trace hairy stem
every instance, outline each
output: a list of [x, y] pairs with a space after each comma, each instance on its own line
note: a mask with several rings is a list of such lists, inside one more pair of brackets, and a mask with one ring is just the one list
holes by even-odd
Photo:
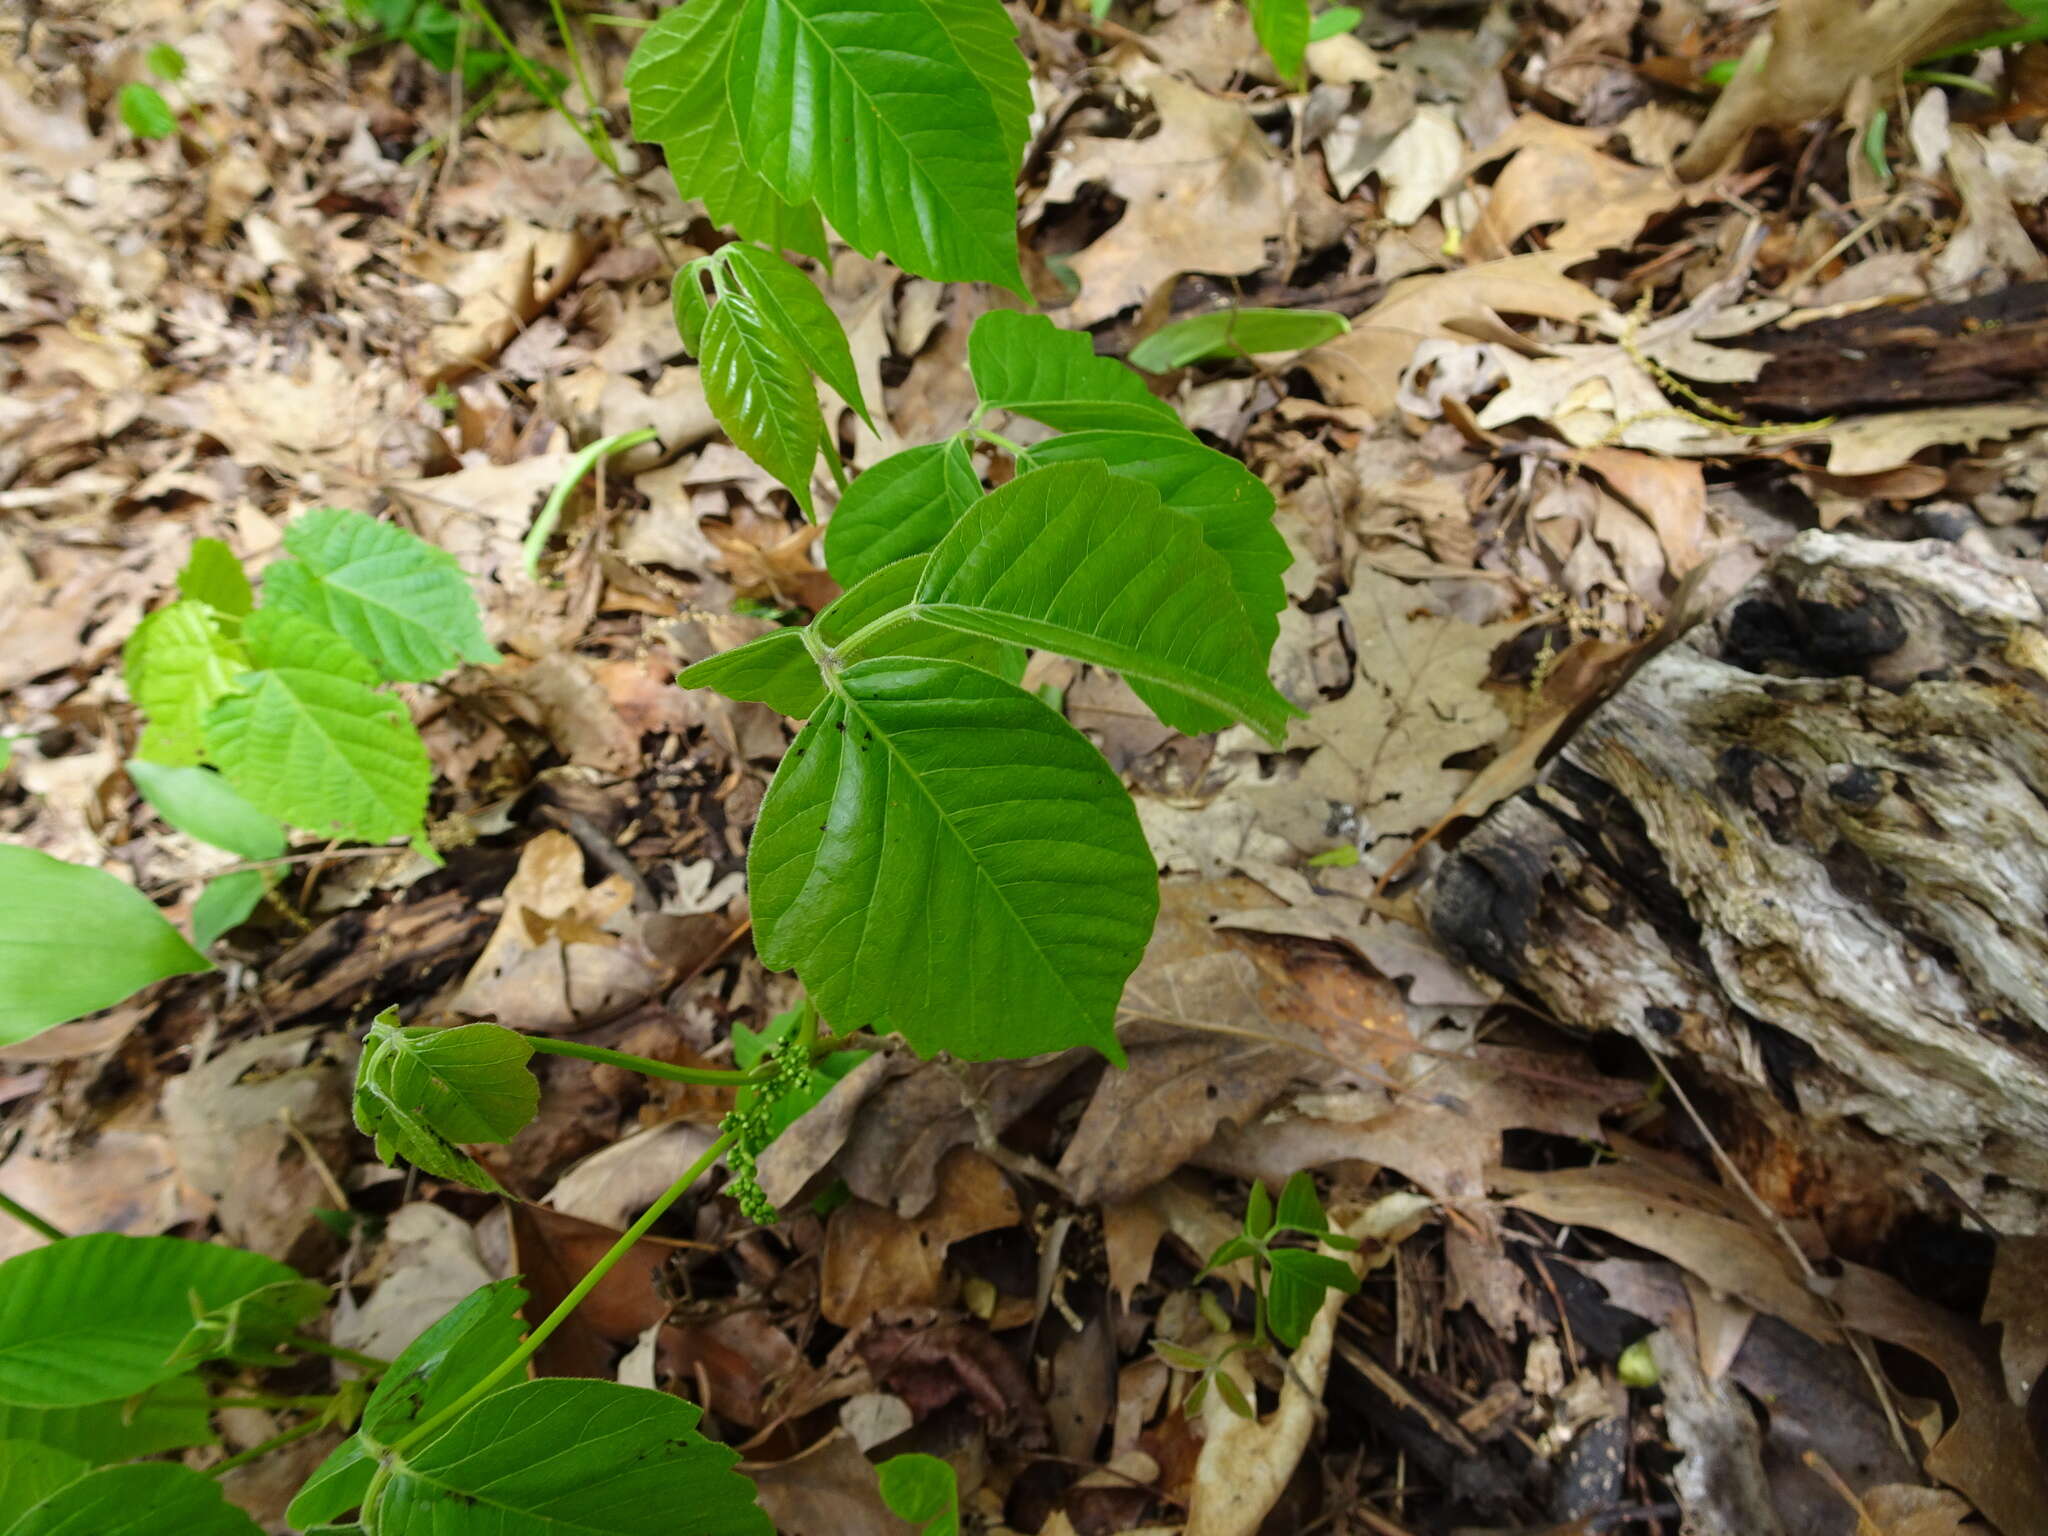
[[324, 1427], [324, 1420], [316, 1417], [282, 1432], [224, 1460], [209, 1469], [209, 1475], [218, 1478], [233, 1470], [255, 1461], [272, 1452], [318, 1431]]
[[65, 1240], [67, 1234], [52, 1223], [5, 1194], [0, 1192], [0, 1211], [44, 1237], [54, 1242]]
[[649, 1058], [600, 1047], [536, 1036], [527, 1036], [528, 1042], [536, 1052], [574, 1058], [617, 1067], [644, 1075], [681, 1083], [714, 1086], [743, 1086], [766, 1075], [755, 1070], [680, 1067]]
[[971, 429], [973, 435], [981, 440], [1001, 449], [1015, 459], [1021, 458], [1026, 451], [1023, 446], [1003, 435], [982, 427], [976, 426]]

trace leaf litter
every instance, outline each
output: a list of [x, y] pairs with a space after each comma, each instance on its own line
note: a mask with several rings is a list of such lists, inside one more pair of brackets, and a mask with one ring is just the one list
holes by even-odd
[[[1571, 0], [1518, 15], [1375, 6], [1308, 51], [1303, 89], [1279, 85], [1233, 0], [1021, 16], [1043, 118], [1022, 182], [1024, 265], [1038, 306], [1118, 355], [1165, 324], [1240, 305], [1335, 310], [1350, 328], [1300, 357], [1198, 362], [1155, 387], [1272, 489], [1294, 554], [1276, 672], [1306, 716], [1278, 753], [1231, 732], [1191, 742], [1155, 727], [1120, 678], [1067, 668], [1065, 706], [1130, 781], [1167, 880], [1160, 932], [1125, 998], [1126, 1073], [1083, 1053], [983, 1067], [878, 1056], [848, 1074], [762, 1161], [786, 1222], [762, 1233], [713, 1195], [674, 1214], [543, 1369], [613, 1373], [697, 1400], [746, 1456], [783, 1530], [894, 1531], [865, 1455], [921, 1448], [953, 1463], [975, 1528], [1026, 1532], [1675, 1528], [1679, 1518], [1838, 1532], [2028, 1531], [2043, 1504], [2024, 1403], [2048, 1360], [2038, 1237], [1893, 1196], [1874, 1239], [1836, 1248], [1720, 1109], [1696, 1118], [1646, 1059], [1537, 1015], [1436, 944], [1407, 889], [1477, 817], [1526, 786], [1576, 725], [1741, 568], [1809, 525], [2035, 560], [2048, 507], [2037, 376], [1812, 415], [1755, 405], [1751, 387], [1803, 328], [1904, 303], [2012, 293], [2041, 275], [2040, 45], [1980, 57], [1973, 87], [1899, 74], [1985, 19], [1973, 7], [1780, 5], [1774, 15]], [[0, 1054], [0, 1187], [73, 1230], [214, 1232], [342, 1282], [335, 1339], [391, 1354], [483, 1278], [518, 1271], [561, 1290], [704, 1142], [722, 1096], [550, 1056], [536, 1124], [486, 1159], [520, 1204], [378, 1169], [339, 1108], [354, 1037], [386, 1005], [421, 1023], [486, 1018], [683, 1064], [721, 1064], [792, 995], [747, 946], [744, 841], [790, 729], [767, 708], [669, 688], [675, 669], [835, 592], [785, 490], [722, 439], [670, 326], [667, 275], [714, 236], [640, 150], [611, 179], [551, 115], [490, 104], [461, 131], [439, 76], [288, 5], [46, 4], [15, 17], [0, 74], [1, 603], [0, 836], [111, 870], [184, 912], [218, 862], [157, 822], [121, 771], [137, 722], [111, 668], [200, 536], [261, 567], [303, 508], [353, 504], [415, 528], [475, 577], [500, 666], [407, 694], [435, 758], [441, 868], [301, 846], [269, 901], [225, 941], [231, 967]], [[1240, 1275], [1200, 1275], [1256, 1180], [1308, 1169], [1374, 1245], [1361, 1298], [1327, 1305], [1291, 1363], [1243, 1373], [1254, 1421], [1187, 1397], [1146, 1340], [1207, 1337], [1195, 1298], [1242, 1309]], [[997, 299], [842, 252], [825, 281], [876, 425], [824, 401], [854, 467], [962, 424], [965, 332]], [[143, 144], [111, 112], [127, 54], [159, 42], [187, 55], [188, 133]], [[520, 545], [577, 447], [646, 425], [657, 438], [587, 480], [538, 581]], [[613, 106], [629, 38], [590, 28], [590, 58]], [[1623, 1350], [1653, 1334], [1662, 1390], [1624, 1370]], [[281, 1496], [243, 1479], [230, 1491], [280, 1530]], [[1711, 104], [1705, 63], [1748, 60]]]

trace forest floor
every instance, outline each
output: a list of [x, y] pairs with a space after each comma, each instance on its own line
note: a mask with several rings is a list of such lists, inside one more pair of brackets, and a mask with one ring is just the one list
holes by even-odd
[[[1131, 783], [1165, 880], [1159, 932], [1126, 997], [1127, 1073], [1085, 1054], [974, 1068], [885, 1057], [787, 1133], [780, 1180], [804, 1195], [768, 1230], [712, 1195], [676, 1214], [535, 1363], [546, 1373], [615, 1375], [689, 1395], [745, 1457], [781, 1530], [801, 1536], [895, 1533], [863, 1451], [928, 1450], [955, 1464], [971, 1530], [1034, 1532], [1700, 1532], [2048, 1532], [2023, 1397], [2048, 1356], [2048, 1239], [1997, 1235], [1921, 1190], [1877, 1191], [1851, 1224], [1779, 1190], [1759, 1200], [1716, 1108], [1635, 1043], [1543, 1017], [1428, 935], [1411, 888], [1464, 827], [1512, 794], [1645, 652], [1804, 529], [1949, 542], [1973, 558], [2036, 560], [2048, 514], [2047, 334], [2048, 49], [1983, 55], [1985, 88], [1897, 81], [1691, 182], [1672, 171], [1704, 112], [1703, 64], [1737, 55], [1769, 17], [1715, 0], [1368, 5], [1353, 31], [1312, 45], [1305, 93], [1273, 79], [1238, 0], [1117, 5], [1014, 7], [1039, 109], [1021, 183], [1024, 267], [1041, 308], [1117, 357], [1166, 319], [1234, 303], [1335, 310], [1352, 329], [1316, 352], [1175, 369], [1151, 386], [1270, 485], [1294, 552], [1274, 676], [1308, 714], [1277, 756], [1241, 731], [1189, 740], [1158, 726], [1117, 677], [1040, 658], [1032, 672]], [[0, 1053], [0, 1189], [68, 1231], [219, 1233], [339, 1284], [336, 1338], [387, 1356], [486, 1277], [521, 1271], [546, 1308], [712, 1138], [725, 1098], [548, 1056], [539, 1118], [484, 1159], [514, 1201], [385, 1168], [349, 1126], [349, 1061], [370, 1015], [497, 1021], [677, 1062], [718, 1064], [795, 995], [751, 954], [743, 879], [746, 835], [793, 728], [768, 709], [673, 686], [678, 668], [836, 594], [789, 495], [720, 436], [672, 324], [669, 277], [717, 236], [623, 128], [630, 27], [576, 24], [624, 169], [607, 175], [567, 124], [508, 84], [484, 99], [365, 24], [288, 0], [43, 0], [0, 19], [0, 838], [117, 872], [182, 916], [222, 855], [158, 822], [123, 774], [138, 731], [118, 658], [201, 535], [262, 566], [299, 509], [340, 504], [396, 519], [452, 552], [474, 579], [504, 663], [408, 693], [434, 761], [437, 868], [407, 852], [300, 845], [276, 900], [222, 942], [219, 967]], [[1252, 1426], [1198, 1412], [1151, 1339], [1200, 1337], [1199, 1290], [1242, 1308], [1234, 1282], [1196, 1276], [1261, 1179], [1302, 1170], [1379, 1234], [1363, 1289], [1293, 1385], [1269, 1370]], [[934, 283], [842, 250], [820, 283], [845, 326], [877, 427], [828, 402], [853, 469], [966, 424], [968, 327], [1008, 295]], [[1989, 321], [1949, 311], [1864, 368], [1786, 350], [1802, 324], [1981, 299], [2005, 338], [1957, 387], [1931, 383], [1928, 358]], [[659, 434], [592, 478], [535, 581], [518, 546], [578, 446], [645, 425]], [[159, 44], [183, 55], [171, 137], [136, 139], [113, 105]], [[316, 1436], [234, 1494], [278, 1530], [285, 1492], [332, 1442]], [[1266, 1478], [1284, 1491], [1261, 1527], [1215, 1515], [1216, 1489]], [[1851, 1269], [1885, 1286], [1885, 1327], [1815, 1297]], [[571, 72], [544, 6], [503, 4], [523, 47]], [[223, 1420], [229, 1450], [274, 1432], [247, 1409]], [[1753, 1487], [1703, 1476], [1748, 1448]], [[1854, 73], [1839, 44], [1806, 67]], [[0, 1257], [40, 1240], [3, 1227]]]

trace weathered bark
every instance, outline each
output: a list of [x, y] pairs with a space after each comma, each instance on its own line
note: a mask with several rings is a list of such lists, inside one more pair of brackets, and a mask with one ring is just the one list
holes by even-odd
[[1763, 1192], [1789, 1206], [1822, 1207], [1828, 1180], [1880, 1176], [1917, 1199], [1933, 1171], [2008, 1231], [2048, 1229], [2048, 642], [2041, 598], [2018, 565], [1989, 568], [1940, 543], [1899, 544], [1809, 532], [1795, 541], [1717, 617], [1656, 658], [1589, 719], [1536, 786], [1496, 810], [1440, 867], [1423, 898], [1437, 935], [1571, 1024], [1626, 1032], [1653, 1052], [1691, 1060], [1738, 1096], [1784, 1152]]

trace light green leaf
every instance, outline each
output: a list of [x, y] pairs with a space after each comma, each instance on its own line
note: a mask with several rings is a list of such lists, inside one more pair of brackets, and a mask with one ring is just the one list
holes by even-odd
[[353, 1112], [358, 1129], [375, 1139], [378, 1156], [387, 1162], [400, 1155], [426, 1172], [496, 1193], [497, 1183], [454, 1143], [507, 1142], [532, 1119], [538, 1104], [538, 1083], [527, 1065], [533, 1048], [521, 1035], [497, 1025], [478, 1024], [446, 1029], [398, 1026], [396, 1009], [386, 1009], [372, 1024], [359, 1060]]
[[695, 0], [668, 8], [639, 41], [625, 75], [635, 137], [660, 144], [680, 195], [702, 201], [711, 220], [777, 250], [796, 250], [825, 261], [828, 253], [820, 214], [807, 197], [795, 205], [785, 200], [745, 162], [730, 102], [727, 79], [733, 35], [742, 7], [741, 0]]
[[748, 859], [758, 950], [771, 969], [794, 969], [833, 1028], [898, 1030], [921, 1055], [945, 1050], [970, 1059], [1012, 1058], [1086, 1042], [1121, 1060], [1112, 1025], [1124, 982], [1144, 950], [1157, 909], [1157, 873], [1128, 794], [1096, 750], [1068, 724], [1012, 684], [956, 662], [880, 658], [851, 665], [787, 754], [764, 802]]
[[860, 474], [846, 490], [827, 525], [824, 542], [827, 567], [841, 584], [849, 589], [885, 565], [932, 549], [983, 491], [967, 443], [958, 437], [897, 452]]
[[1087, 333], [1063, 330], [1044, 317], [997, 309], [977, 319], [969, 339], [969, 368], [983, 407], [1011, 412], [1062, 430], [1103, 429], [1185, 432], [1172, 406], [1150, 394], [1138, 376], [1112, 359], [1097, 356]]
[[1272, 1198], [1262, 1181], [1254, 1180], [1250, 1188], [1243, 1224], [1243, 1232], [1248, 1237], [1261, 1240], [1271, 1232], [1276, 1218]]
[[249, 860], [271, 859], [283, 854], [286, 844], [285, 828], [250, 804], [216, 771], [202, 767], [176, 767], [135, 759], [126, 764], [130, 779], [166, 823], [181, 832]]
[[[1229, 565], [1205, 544], [1196, 519], [1165, 506], [1152, 486], [1111, 473], [1102, 463], [1085, 460], [1031, 471], [984, 497], [933, 552], [916, 597], [918, 611], [936, 622], [1112, 668], [1240, 719], [1277, 744], [1296, 711], [1265, 675], [1265, 656], [1236, 600]], [[1175, 710], [1161, 716], [1179, 729], [1187, 728]]]
[[244, 639], [259, 670], [245, 679], [250, 691], [224, 698], [206, 714], [206, 750], [239, 792], [259, 809], [283, 821], [320, 832], [334, 831], [370, 842], [417, 834], [422, 825], [432, 773], [424, 747], [400, 700], [374, 691], [375, 675], [369, 663], [338, 636], [296, 613], [261, 609], [244, 621]]
[[[1258, 654], [1268, 656], [1278, 635], [1278, 616], [1286, 601], [1283, 578], [1294, 557], [1273, 521], [1274, 499], [1267, 487], [1238, 461], [1197, 442], [1187, 433], [1072, 432], [1031, 447], [1018, 463], [1025, 469], [1089, 459], [1105, 463], [1118, 475], [1142, 481], [1156, 489], [1167, 506], [1195, 517], [1201, 526], [1203, 541], [1229, 564], [1232, 587], [1248, 621]], [[1231, 722], [1229, 714], [1178, 698], [1156, 684], [1134, 678], [1133, 689], [1163, 719], [1170, 713], [1177, 728], [1192, 734], [1221, 729]]]
[[488, 666], [501, 659], [485, 638], [477, 601], [461, 568], [451, 555], [405, 530], [351, 510], [321, 506], [300, 515], [285, 530], [284, 543], [293, 558], [273, 563], [264, 574], [265, 609], [296, 612], [341, 636], [390, 680], [422, 681], [438, 677], [465, 660]]
[[0, 1440], [0, 1531], [6, 1530], [28, 1509], [91, 1470], [89, 1462], [45, 1444], [23, 1440]]
[[179, 1464], [158, 1462], [104, 1468], [73, 1481], [29, 1510], [7, 1531], [6, 1536], [173, 1536], [261, 1536], [261, 1530], [242, 1510], [226, 1502], [219, 1481]]
[[1316, 42], [1347, 33], [1356, 28], [1362, 19], [1362, 13], [1358, 8], [1350, 6], [1338, 6], [1323, 12], [1315, 17], [1310, 29], [1309, 42]]
[[125, 127], [139, 139], [153, 140], [171, 137], [178, 132], [177, 116], [160, 92], [153, 87], [140, 82], [131, 82], [122, 86], [116, 96], [117, 113]]
[[[873, 634], [843, 655], [845, 662], [883, 655], [960, 661], [1015, 683], [1021, 679], [1028, 659], [1022, 647], [936, 624], [915, 614], [904, 614], [899, 621]], [[922, 555], [895, 562], [865, 577], [818, 614], [812, 626], [825, 644], [837, 650], [846, 647], [864, 627], [911, 604], [930, 557]]]
[[360, 1431], [342, 1442], [305, 1483], [287, 1510], [287, 1519], [299, 1527], [335, 1518], [359, 1507], [374, 1474], [377, 1456], [452, 1404], [512, 1353], [526, 1330], [519, 1310], [528, 1296], [515, 1280], [502, 1280], [473, 1291], [405, 1348], [383, 1375], [365, 1408]]
[[183, 79], [186, 71], [187, 61], [181, 51], [171, 44], [159, 43], [149, 48], [145, 55], [145, 63], [152, 73], [163, 79], [174, 83]]
[[699, 356], [702, 383], [712, 411], [735, 445], [789, 489], [808, 518], [814, 518], [810, 478], [824, 434], [823, 418], [807, 368], [793, 345], [769, 324], [751, 296], [728, 286], [704, 323]]
[[233, 691], [237, 679], [248, 667], [247, 653], [224, 633], [218, 613], [206, 604], [186, 599], [146, 617], [124, 645], [124, 675], [131, 697], [149, 720], [137, 756], [172, 766], [198, 763], [203, 751], [202, 719], [215, 702]]
[[788, 340], [812, 372], [821, 379], [872, 428], [874, 424], [861, 390], [852, 355], [841, 323], [811, 280], [778, 256], [753, 245], [737, 242], [727, 245], [718, 253], [740, 278], [763, 318]]
[[212, 969], [209, 962], [182, 937], [145, 896], [109, 873], [60, 860], [36, 850], [0, 844], [0, 1044], [13, 1044], [48, 1028], [107, 1008], [162, 978]]
[[1268, 353], [1296, 351], [1321, 344], [1349, 331], [1348, 319], [1333, 312], [1307, 309], [1240, 308], [1213, 312], [1170, 323], [1132, 347], [1127, 360], [1134, 366], [1156, 374], [1195, 362]]
[[205, 885], [193, 905], [191, 918], [194, 946], [203, 953], [225, 934], [248, 920], [270, 886], [273, 877], [269, 872], [260, 870], [241, 870], [216, 877]]
[[923, 1536], [958, 1536], [959, 1522], [957, 1478], [951, 1465], [937, 1457], [920, 1453], [905, 1453], [888, 1458], [877, 1466], [878, 1483], [884, 1502], [898, 1517], [919, 1525]]
[[543, 1379], [523, 1383], [486, 1397], [437, 1437], [400, 1457], [364, 1523], [373, 1531], [440, 1536], [773, 1536], [773, 1527], [754, 1500], [753, 1484], [733, 1470], [739, 1454], [698, 1433], [699, 1409], [669, 1394], [593, 1380]]
[[1028, 78], [1021, 54], [1002, 62], [988, 43], [989, 28], [972, 30], [964, 54], [947, 27], [967, 12], [969, 0], [871, 0], [853, 9], [831, 0], [745, 0], [728, 70], [732, 110], [749, 162], [778, 193], [795, 203], [814, 199], [839, 235], [865, 256], [884, 252], [903, 269], [942, 281], [991, 281], [1025, 294], [1017, 257], [1015, 179], [1023, 147], [1014, 88], [1005, 84], [1000, 111], [981, 78], [984, 71], [1007, 80]]
[[1274, 64], [1276, 71], [1285, 83], [1299, 87], [1303, 80], [1304, 55], [1310, 37], [1311, 23], [1307, 0], [1248, 0], [1256, 36]]
[[710, 687], [735, 700], [762, 702], [790, 718], [806, 719], [824, 699], [824, 685], [816, 661], [812, 658], [799, 629], [780, 628], [684, 669], [676, 681], [686, 688]]
[[1299, 1170], [1290, 1176], [1283, 1188], [1274, 1219], [1274, 1228], [1307, 1233], [1321, 1233], [1327, 1225], [1312, 1176], [1305, 1170]]
[[134, 1397], [65, 1408], [40, 1409], [0, 1403], [0, 1439], [36, 1441], [70, 1453], [96, 1466], [153, 1455], [162, 1451], [215, 1443], [206, 1388], [198, 1376], [188, 1372]]
[[227, 544], [217, 538], [202, 537], [195, 540], [188, 561], [177, 577], [178, 588], [184, 597], [206, 604], [223, 614], [235, 617], [246, 615], [253, 606], [252, 591], [245, 572]]
[[65, 1239], [0, 1263], [0, 1401], [35, 1408], [74, 1407], [133, 1395], [181, 1373], [168, 1359], [192, 1326], [196, 1311], [214, 1310], [262, 1286], [300, 1278], [284, 1264], [247, 1251], [173, 1238], [95, 1234]]

